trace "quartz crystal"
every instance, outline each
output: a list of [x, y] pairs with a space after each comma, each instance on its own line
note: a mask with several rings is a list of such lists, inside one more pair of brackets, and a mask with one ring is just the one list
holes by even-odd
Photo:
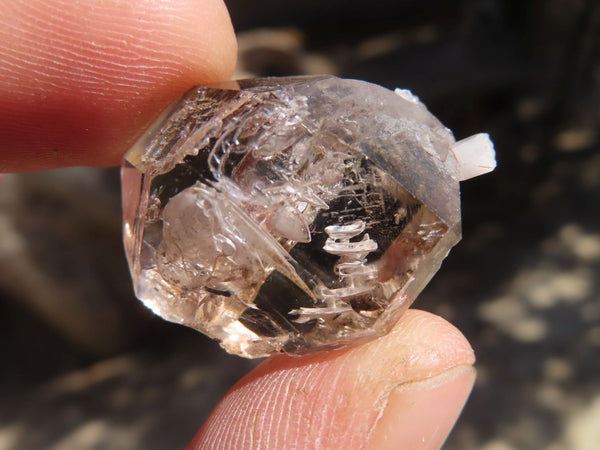
[[321, 76], [255, 79], [194, 88], [170, 107], [125, 156], [122, 172], [125, 246], [137, 296], [152, 310], [165, 319], [192, 327], [219, 341], [228, 352], [248, 357], [260, 357], [276, 352], [295, 354], [335, 347], [387, 333], [439, 267], [452, 246], [460, 239], [459, 180], [494, 169], [493, 149], [486, 134], [455, 142], [452, 134], [407, 90], [392, 91], [366, 82]]

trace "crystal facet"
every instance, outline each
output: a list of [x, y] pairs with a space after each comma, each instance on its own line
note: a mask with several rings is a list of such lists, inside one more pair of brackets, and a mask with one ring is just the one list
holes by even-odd
[[190, 326], [219, 341], [228, 352], [254, 358], [277, 352], [297, 354], [324, 348], [332, 348], [387, 332], [434, 274], [452, 246], [460, 239], [459, 179], [493, 169], [493, 148], [485, 136], [456, 143], [451, 133], [407, 90], [392, 91], [366, 82], [325, 76], [255, 79], [194, 88], [169, 108], [126, 155], [122, 171], [125, 245], [137, 296], [154, 312], [168, 320]]

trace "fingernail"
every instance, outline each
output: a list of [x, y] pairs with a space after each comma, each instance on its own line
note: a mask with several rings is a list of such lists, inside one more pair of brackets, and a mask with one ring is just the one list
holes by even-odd
[[470, 393], [475, 380], [476, 373], [474, 368], [470, 366], [460, 366], [435, 377], [421, 381], [403, 384], [395, 388], [389, 396], [387, 405], [382, 416], [375, 425], [367, 448], [380, 450], [387, 449], [440, 449], [453, 427]]

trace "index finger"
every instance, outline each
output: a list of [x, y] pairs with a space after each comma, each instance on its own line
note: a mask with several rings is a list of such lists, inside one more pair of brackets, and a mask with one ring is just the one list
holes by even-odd
[[235, 65], [236, 43], [229, 16], [222, 0], [190, 0], [74, 2], [67, 0], [0, 0], [0, 172], [29, 171], [76, 165], [106, 166], [118, 164], [123, 153], [137, 137], [168, 104], [193, 85], [229, 79]]

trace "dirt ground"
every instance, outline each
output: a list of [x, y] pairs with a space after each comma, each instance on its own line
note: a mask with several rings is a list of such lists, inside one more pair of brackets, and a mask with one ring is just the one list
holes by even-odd
[[[600, 117], [600, 5], [595, 0], [502, 0], [303, 1], [301, 6], [275, 0], [229, 0], [228, 5], [239, 35], [240, 55], [237, 77], [268, 75], [330, 73], [413, 90], [459, 139], [481, 131], [489, 132], [497, 147], [498, 167], [494, 173], [462, 184], [463, 239], [414, 305], [441, 315], [463, 331], [476, 350], [478, 378], [472, 396], [445, 447], [452, 450], [566, 449], [600, 449]], [[76, 448], [159, 449], [184, 447], [224, 392], [256, 363], [224, 354], [214, 343], [193, 331], [157, 319], [134, 298], [122, 248], [118, 171], [78, 168], [23, 175], [6, 175], [0, 183], [0, 348], [0, 449]]]

